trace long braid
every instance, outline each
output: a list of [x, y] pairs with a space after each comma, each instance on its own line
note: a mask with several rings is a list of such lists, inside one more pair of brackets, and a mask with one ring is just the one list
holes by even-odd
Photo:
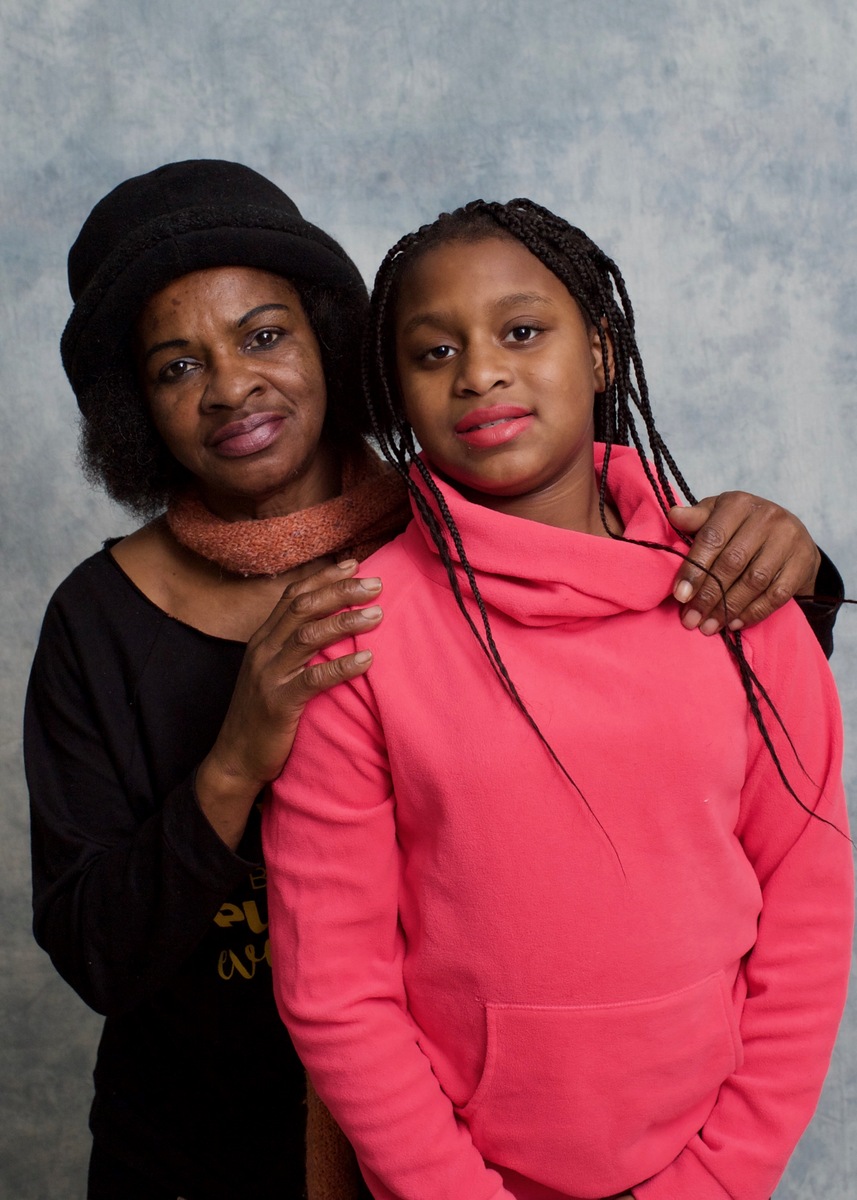
[[[506, 691], [564, 776], [577, 792], [611, 847], [624, 874], [614, 843], [578, 785], [550, 744], [521, 697], [495, 642], [486, 606], [456, 523], [431, 473], [417, 453], [412, 432], [393, 394], [385, 364], [386, 340], [393, 309], [390, 298], [400, 280], [398, 269], [402, 255], [419, 243], [423, 230], [403, 238], [390, 250], [378, 270], [374, 290], [376, 319], [371, 322], [363, 359], [363, 381], [374, 435], [382, 452], [404, 479], [416, 508], [436, 547], [447, 574], [455, 601], [477, 642]], [[463, 570], [481, 621], [481, 631], [467, 607], [460, 586], [456, 564]], [[436, 505], [442, 519], [438, 518], [411, 473], [411, 464], [415, 467]], [[383, 421], [376, 398], [380, 396], [387, 423]], [[450, 542], [457, 556], [453, 557]]]
[[[607, 519], [608, 477], [612, 446], [633, 444], [658, 505], [665, 514], [677, 503], [673, 483], [689, 505], [697, 502], [655, 424], [641, 355], [636, 341], [634, 312], [623, 277], [616, 264], [582, 231], [529, 199], [519, 198], [504, 204], [476, 200], [400, 239], [387, 254], [376, 275], [363, 363], [363, 384], [374, 433], [382, 452], [404, 479], [446, 569], [455, 601], [501, 683], [605, 834], [615, 854], [615, 847], [580, 789], [547, 740], [519, 694], [494, 641], [487, 610], [460, 534], [443, 496], [418, 452], [395, 385], [395, 313], [399, 290], [407, 269], [433, 247], [452, 241], [474, 242], [505, 235], [521, 243], [563, 283], [599, 336], [606, 389], [595, 396], [594, 421], [596, 438], [605, 444], [598, 499], [601, 522], [608, 535], [616, 539], [690, 558], [674, 547], [625, 537], [611, 529]], [[740, 633], [724, 629], [720, 635], [736, 665], [751, 713], [784, 786], [801, 807], [826, 824], [796, 794], [781, 765], [762, 712], [763, 701], [783, 731], [799, 765], [804, 769], [776, 708], [746, 658]], [[464, 574], [480, 617], [481, 630], [467, 608], [459, 582], [457, 566]], [[413, 465], [437, 508], [436, 514], [412, 472]], [[689, 559], [717, 582], [726, 609], [725, 590], [715, 574]], [[690, 536], [677, 534], [689, 546]]]

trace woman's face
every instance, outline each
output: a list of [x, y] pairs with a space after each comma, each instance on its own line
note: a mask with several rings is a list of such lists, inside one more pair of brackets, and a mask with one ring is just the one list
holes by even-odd
[[295, 289], [285, 278], [264, 271], [239, 266], [196, 271], [172, 282], [148, 301], [138, 319], [135, 336], [138, 371], [156, 428], [174, 457], [194, 476], [207, 507], [227, 519], [291, 512], [318, 502], [333, 494], [330, 453], [320, 442], [326, 407], [326, 389], [318, 343]]

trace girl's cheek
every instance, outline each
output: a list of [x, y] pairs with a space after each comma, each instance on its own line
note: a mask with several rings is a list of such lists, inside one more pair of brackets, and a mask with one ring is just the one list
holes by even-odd
[[407, 420], [413, 424], [414, 417], [417, 413], [413, 389], [404, 384], [399, 379], [398, 388], [398, 398], [399, 404]]

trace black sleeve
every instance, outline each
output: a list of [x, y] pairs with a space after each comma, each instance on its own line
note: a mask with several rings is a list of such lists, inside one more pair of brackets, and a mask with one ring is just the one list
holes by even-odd
[[838, 569], [821, 549], [821, 564], [817, 575], [814, 596], [806, 598], [798, 598], [797, 602], [801, 608], [811, 628], [827, 658], [831, 657], [834, 648], [833, 637], [833, 629], [841, 603], [844, 598], [844, 585]]
[[35, 936], [63, 977], [92, 1009], [110, 1015], [126, 1011], [164, 986], [203, 937], [222, 902], [248, 873], [249, 861], [232, 853], [213, 831], [196, 802], [189, 773], [166, 796], [146, 795], [131, 761], [144, 753], [116, 731], [128, 729], [127, 701], [114, 684], [119, 673], [105, 645], [92, 649], [88, 663], [61, 610], [49, 608], [31, 674], [26, 704], [24, 750], [31, 805]]

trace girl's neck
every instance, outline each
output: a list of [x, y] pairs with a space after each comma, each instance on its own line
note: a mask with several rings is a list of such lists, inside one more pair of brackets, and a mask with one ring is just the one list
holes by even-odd
[[[568, 530], [596, 536], [608, 536], [600, 510], [598, 480], [593, 470], [570, 473], [540, 489], [518, 496], [500, 496], [478, 491], [448, 480], [469, 501], [508, 515]], [[618, 512], [608, 496], [604, 513], [610, 533], [620, 536], [625, 530]]]

